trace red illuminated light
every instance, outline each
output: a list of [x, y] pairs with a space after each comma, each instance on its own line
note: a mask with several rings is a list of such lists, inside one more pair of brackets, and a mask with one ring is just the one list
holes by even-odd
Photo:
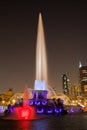
[[16, 112], [18, 116], [19, 119], [28, 120], [28, 119], [32, 119], [34, 115], [34, 112], [32, 108], [28, 106], [24, 106], [26, 107], [22, 107], [16, 108]]

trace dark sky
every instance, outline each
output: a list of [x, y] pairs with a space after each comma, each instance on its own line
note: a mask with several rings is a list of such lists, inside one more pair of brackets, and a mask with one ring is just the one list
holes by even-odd
[[8, 88], [13, 88], [14, 91], [23, 91], [26, 83], [31, 88], [35, 87], [34, 86], [35, 74], [35, 58], [36, 44], [37, 28], [39, 11], [40, 13], [41, 11], [43, 20], [45, 33], [47, 52], [49, 78], [48, 82], [50, 86], [57, 88], [59, 91], [62, 87], [62, 81], [61, 76], [64, 72], [70, 79], [72, 84], [78, 84], [78, 79], [79, 73], [78, 66], [79, 60], [81, 61], [83, 65], [87, 65], [87, 4], [82, 1], [64, 0], [66, 1], [60, 0], [62, 2], [58, 2], [54, 0], [28, 0], [28, 2], [24, 1], [25, 2], [21, 1], [20, 2], [19, 4], [17, 0], [9, 2], [0, 2], [0, 92], [2, 92], [8, 90]]

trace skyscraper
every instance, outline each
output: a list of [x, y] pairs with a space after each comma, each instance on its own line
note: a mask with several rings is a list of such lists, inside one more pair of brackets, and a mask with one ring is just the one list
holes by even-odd
[[69, 93], [68, 85], [67, 80], [68, 82], [66, 74], [63, 74], [62, 76], [63, 88], [63, 93], [66, 95], [70, 94]]
[[79, 69], [80, 80], [81, 92], [82, 95], [86, 95], [87, 97], [87, 66], [80, 66]]

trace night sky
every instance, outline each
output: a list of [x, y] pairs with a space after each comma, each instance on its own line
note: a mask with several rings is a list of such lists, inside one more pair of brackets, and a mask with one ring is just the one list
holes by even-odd
[[5, 91], [11, 88], [16, 92], [19, 91], [19, 92], [24, 91], [26, 83], [27, 85], [28, 83], [28, 87], [32, 88], [34, 87], [35, 73], [35, 64], [36, 42], [37, 32], [38, 16], [40, 11], [42, 14], [43, 21], [45, 34], [46, 44], [47, 53], [48, 65], [48, 77], [49, 79], [48, 84], [58, 90], [62, 89], [62, 81], [61, 76], [62, 74], [66, 74], [70, 80], [72, 85], [73, 84], [78, 84], [79, 69], [78, 66], [79, 60], [81, 61], [83, 65], [87, 65], [87, 4], [82, 1], [65, 0], [65, 3], [63, 0], [59, 0], [62, 2], [58, 2], [54, 0], [28, 0], [28, 2], [22, 1], [21, 0], [18, 4], [18, 0], [17, 1], [5, 2], [0, 2], [0, 93]]

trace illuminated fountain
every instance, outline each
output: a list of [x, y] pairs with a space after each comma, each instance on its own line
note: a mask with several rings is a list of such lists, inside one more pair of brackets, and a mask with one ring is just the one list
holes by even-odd
[[[61, 101], [57, 100], [56, 101], [51, 99], [51, 95], [48, 100], [48, 96], [50, 92], [51, 91], [55, 92], [47, 85], [48, 80], [47, 67], [47, 61], [46, 50], [45, 41], [43, 25], [41, 13], [39, 13], [38, 28], [37, 34], [37, 38], [36, 55], [36, 78], [34, 88], [34, 90], [30, 91], [30, 92], [32, 95], [30, 99], [29, 96], [29, 89], [28, 89], [27, 85], [23, 95], [23, 103], [21, 107], [19, 105], [18, 107], [14, 105], [15, 107], [11, 109], [13, 111], [14, 115], [15, 116], [12, 116], [8, 119], [13, 119], [18, 120], [16, 119], [31, 120], [36, 119], [39, 117], [35, 115], [37, 114], [35, 113], [42, 113], [49, 114], [54, 113], [59, 114], [63, 112], [64, 112], [64, 108], [63, 107]], [[59, 109], [58, 102], [61, 104], [61, 107]], [[57, 96], [54, 92], [53, 94], [57, 97]]]
[[26, 88], [24, 92], [23, 103], [23, 107], [20, 107], [16, 108], [16, 112], [18, 117], [18, 119], [30, 120], [34, 118], [35, 114], [34, 113], [34, 108], [31, 108], [29, 105], [29, 95], [28, 88], [26, 85]]
[[37, 39], [36, 54], [36, 77], [34, 89], [33, 93], [33, 97], [34, 99], [38, 99], [42, 97], [42, 99], [47, 98], [47, 78], [48, 80], [47, 71], [47, 61], [46, 52], [45, 39], [43, 25], [41, 13], [39, 13], [38, 28], [37, 35]]
[[60, 113], [61, 110], [62, 113], [62, 107], [59, 112], [58, 108], [57, 110], [57, 104], [56, 106], [53, 100], [49, 101], [49, 99], [47, 99], [47, 97], [49, 93], [50, 92], [47, 84], [48, 80], [47, 67], [47, 61], [46, 50], [45, 39], [43, 25], [41, 13], [39, 13], [38, 28], [37, 35], [37, 39], [36, 54], [36, 77], [35, 84], [33, 92], [33, 98], [30, 102], [29, 101], [30, 105], [34, 105], [36, 109], [36, 113], [40, 113], [38, 114], [45, 113], [45, 114], [58, 113], [56, 114]]
[[9, 110], [4, 113], [5, 114], [3, 118], [3, 119], [8, 120], [34, 120], [38, 118], [36, 117], [34, 107], [29, 106], [29, 94], [28, 87], [26, 86], [23, 96], [23, 100], [21, 104], [16, 101], [14, 105], [10, 105], [8, 109]]
[[[41, 13], [39, 15], [38, 28], [37, 35], [37, 39], [36, 54], [36, 79], [39, 83], [39, 81], [43, 81], [43, 79], [46, 83], [47, 81], [47, 62], [46, 58], [47, 60], [46, 53], [45, 40], [43, 26], [42, 20]], [[46, 86], [45, 85], [43, 89], [46, 90]], [[35, 90], [37, 90], [38, 89], [35, 85]]]

